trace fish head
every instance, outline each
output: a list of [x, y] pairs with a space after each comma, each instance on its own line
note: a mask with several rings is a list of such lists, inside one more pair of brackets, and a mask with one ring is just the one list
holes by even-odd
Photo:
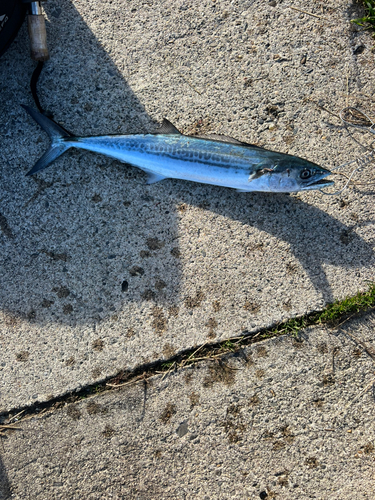
[[316, 164], [300, 158], [292, 156], [291, 156], [275, 162], [273, 167], [267, 170], [269, 174], [269, 186], [271, 191], [280, 192], [293, 192], [309, 190], [318, 190], [334, 184], [334, 182], [326, 179], [327, 176], [332, 175], [330, 171]]

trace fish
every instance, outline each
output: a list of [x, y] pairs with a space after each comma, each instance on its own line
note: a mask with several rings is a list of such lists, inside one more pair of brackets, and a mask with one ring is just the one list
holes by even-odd
[[102, 154], [139, 168], [148, 175], [147, 183], [152, 184], [168, 178], [232, 188], [240, 192], [270, 192], [285, 193], [321, 189], [334, 183], [327, 178], [332, 172], [303, 158], [269, 150], [222, 135], [190, 136], [182, 134], [172, 123], [165, 119], [157, 133], [79, 137], [71, 134], [56, 123], [34, 109], [24, 105], [22, 106], [50, 137], [51, 141], [50, 147], [26, 175], [32, 175], [46, 168], [67, 150], [72, 147]]

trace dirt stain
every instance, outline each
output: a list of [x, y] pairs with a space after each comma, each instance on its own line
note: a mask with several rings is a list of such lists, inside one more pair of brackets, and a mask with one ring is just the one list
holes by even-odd
[[16, 360], [20, 362], [25, 362], [29, 359], [30, 353], [27, 351], [22, 351], [16, 354]]
[[254, 395], [250, 397], [249, 402], [249, 406], [256, 406], [260, 404], [260, 402], [259, 398], [257, 394], [254, 394]]
[[328, 348], [326, 343], [324, 342], [322, 343], [321, 343], [317, 345], [317, 349], [319, 353], [324, 354], [328, 352]]
[[288, 312], [291, 311], [292, 308], [291, 301], [290, 299], [286, 301], [282, 304], [282, 308], [286, 311]]
[[95, 379], [99, 378], [102, 372], [102, 369], [100, 368], [94, 368], [92, 371], [92, 377]]
[[294, 142], [295, 138], [294, 135], [286, 135], [283, 137], [283, 141], [287, 144], [289, 145], [290, 144], [293, 142]]
[[196, 297], [192, 297], [188, 296], [185, 300], [185, 306], [190, 309], [198, 307], [200, 307], [202, 302], [205, 298], [205, 296], [203, 292], [202, 291], [198, 291], [195, 296]]
[[184, 380], [186, 384], [191, 384], [193, 375], [193, 371], [194, 370], [190, 369], [185, 373], [184, 378]]
[[166, 331], [168, 322], [166, 317], [164, 315], [163, 309], [160, 307], [154, 306], [152, 310], [153, 321], [152, 322], [152, 326], [155, 332], [156, 333], [160, 335]]
[[314, 406], [318, 408], [322, 408], [324, 404], [324, 400], [322, 399], [317, 399], [313, 400], [313, 402]]
[[297, 272], [298, 268], [298, 267], [295, 263], [291, 262], [290, 262], [286, 264], [286, 270], [288, 274], [295, 274]]
[[130, 275], [135, 277], [136, 276], [140, 276], [144, 275], [145, 272], [143, 268], [139, 266], [133, 266], [129, 271]]
[[216, 383], [222, 383], [228, 386], [234, 385], [235, 381], [235, 371], [233, 370], [220, 360], [219, 362], [215, 362], [209, 365], [208, 368], [209, 374], [205, 378], [203, 382], [203, 387], [212, 387]]
[[340, 241], [345, 245], [349, 245], [350, 243], [354, 238], [354, 236], [351, 230], [343, 230], [340, 235]]
[[10, 227], [5, 216], [0, 213], [0, 228], [3, 233], [7, 238], [12, 239], [14, 238], [14, 236]]
[[70, 291], [67, 287], [63, 286], [59, 287], [56, 287], [51, 290], [56, 293], [59, 299], [60, 298], [65, 298], [69, 296], [70, 295]]
[[215, 329], [217, 328], [218, 324], [218, 323], [215, 318], [209, 318], [208, 322], [204, 325], [209, 328], [208, 338], [210, 338], [211, 339], [216, 337]]
[[135, 334], [135, 330], [132, 328], [128, 328], [127, 330], [126, 337], [129, 338], [133, 337]]
[[315, 468], [319, 466], [319, 462], [316, 457], [310, 457], [305, 460], [305, 463], [310, 469]]
[[212, 304], [214, 312], [219, 312], [221, 308], [221, 306], [220, 301], [216, 300], [217, 301], [213, 301]]
[[258, 358], [268, 357], [268, 353], [265, 347], [263, 346], [259, 346], [256, 350], [256, 354]]
[[295, 349], [302, 349], [304, 347], [304, 343], [301, 339], [293, 338], [292, 340], [292, 344]]
[[67, 304], [63, 306], [63, 313], [67, 315], [72, 313], [73, 311], [73, 306], [71, 304]]
[[155, 283], [155, 288], [159, 291], [160, 291], [165, 288], [167, 287], [167, 285], [163, 280], [159, 279], [157, 279]]
[[163, 248], [165, 245], [165, 243], [157, 238], [149, 238], [146, 240], [146, 244], [149, 249], [154, 251]]
[[74, 357], [70, 357], [65, 361], [65, 365], [68, 366], [73, 366], [75, 363], [75, 359]]
[[181, 254], [181, 252], [179, 248], [177, 247], [173, 247], [175, 248], [172, 248], [170, 253], [171, 253], [172, 256], [176, 258], [180, 258]]
[[188, 206], [188, 205], [184, 203], [177, 205], [177, 210], [181, 213], [185, 212], [187, 210]]
[[272, 449], [275, 451], [279, 450], [285, 447], [286, 445], [284, 441], [277, 441], [273, 443], [273, 445]]
[[179, 312], [179, 308], [176, 306], [171, 306], [168, 310], [169, 317], [177, 317]]
[[8, 313], [4, 312], [3, 314], [4, 322], [7, 327], [15, 327], [21, 324], [21, 319]]
[[101, 338], [94, 340], [92, 344], [92, 349], [96, 351], [102, 351], [104, 347], [104, 342]]
[[108, 439], [112, 437], [115, 433], [115, 430], [110, 426], [108, 425], [107, 424], [102, 432], [102, 435], [106, 438]]
[[335, 384], [335, 380], [334, 377], [332, 373], [329, 373], [324, 375], [322, 380], [323, 386], [327, 386]]
[[156, 296], [155, 292], [150, 289], [146, 289], [142, 294], [142, 299], [149, 301], [153, 300], [157, 297]]
[[260, 305], [255, 302], [246, 300], [244, 307], [245, 310], [248, 311], [253, 314], [257, 314], [260, 310], [261, 309]]
[[46, 299], [43, 299], [42, 303], [41, 301], [41, 307], [46, 308], [50, 308], [54, 303], [54, 301]]
[[178, 412], [177, 411], [176, 405], [173, 404], [169, 402], [164, 410], [159, 417], [160, 420], [165, 424], [166, 424], [169, 422], [173, 415], [174, 415]]
[[49, 257], [54, 261], [61, 261], [66, 262], [68, 259], [69, 258], [67, 254], [65, 253], [58, 253], [50, 251], [44, 250], [42, 250], [40, 251]]
[[375, 449], [373, 444], [371, 443], [369, 443], [364, 446], [363, 450], [365, 454], [371, 454], [374, 450]]
[[163, 349], [162, 351], [165, 358], [172, 358], [174, 355], [175, 357], [176, 352], [175, 348], [170, 344], [166, 343], [163, 347]]
[[77, 405], [72, 404], [68, 407], [67, 411], [67, 415], [74, 420], [76, 420], [80, 419], [81, 415], [81, 411], [79, 409]]
[[295, 437], [290, 428], [289, 425], [285, 425], [280, 429], [282, 434], [283, 435], [286, 442], [288, 443], [292, 443], [295, 439]]
[[91, 415], [94, 415], [102, 412], [102, 406], [100, 405], [94, 401], [89, 401], [87, 404], [86, 409], [87, 413]]
[[200, 395], [195, 392], [191, 392], [191, 393], [189, 396], [190, 403], [190, 407], [191, 409], [199, 404], [200, 399]]
[[222, 424], [227, 435], [228, 441], [231, 443], [235, 443], [243, 439], [243, 434], [246, 429], [246, 425], [243, 421], [241, 413], [241, 405], [231, 404], [227, 409], [225, 421]]

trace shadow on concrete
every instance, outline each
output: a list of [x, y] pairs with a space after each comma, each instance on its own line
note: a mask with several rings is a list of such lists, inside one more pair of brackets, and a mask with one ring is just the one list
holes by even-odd
[[303, 202], [296, 198], [281, 194], [242, 194], [233, 193], [237, 198], [236, 203], [227, 203], [224, 196], [220, 196], [220, 201], [214, 202], [209, 205], [209, 209], [215, 212], [266, 232], [290, 245], [290, 251], [301, 264], [307, 273], [315, 289], [327, 303], [335, 300], [324, 269], [326, 265], [348, 268], [355, 268], [359, 270], [363, 267], [372, 267], [374, 259], [374, 253], [371, 245], [364, 241], [355, 231], [355, 224], [349, 227], [315, 206]]
[[0, 455], [0, 500], [7, 500], [12, 497], [11, 496], [11, 488], [9, 480], [4, 466]]
[[[358, 269], [371, 265], [374, 254], [369, 244], [348, 227], [318, 208], [285, 195], [239, 194], [231, 190], [169, 180], [155, 186], [146, 186], [143, 172], [115, 161], [85, 152], [69, 152], [50, 169], [33, 179], [23, 177], [48, 144], [44, 135], [23, 111], [14, 114], [14, 102], [31, 103], [29, 80], [34, 66], [28, 58], [28, 43], [25, 26], [12, 47], [0, 62], [0, 70], [7, 84], [0, 115], [10, 117], [0, 124], [0, 129], [8, 139], [1, 153], [3, 160], [1, 180], [0, 221], [3, 242], [0, 263], [2, 279], [0, 302], [7, 324], [20, 317], [29, 321], [80, 324], [92, 323], [113, 315], [127, 304], [149, 299], [167, 305], [175, 305], [179, 297], [182, 272], [178, 257], [178, 227], [177, 202], [199, 205], [203, 203], [209, 210], [265, 232], [288, 243], [291, 251], [304, 268], [318, 293], [329, 303], [334, 299], [324, 267], [328, 265]], [[92, 135], [149, 131], [156, 126], [104, 49], [87, 26], [72, 4], [63, 0], [56, 4], [45, 4], [49, 18], [49, 40], [52, 60], [47, 64], [40, 83], [42, 105], [54, 112], [55, 119], [77, 134]], [[24, 137], [24, 127], [37, 141], [29, 155], [30, 139]], [[21, 144], [26, 143], [25, 154], [12, 148], [14, 142]]]
[[[35, 65], [30, 59], [27, 31], [25, 24], [7, 53], [0, 60], [0, 72], [6, 85], [1, 87], [0, 116], [0, 133], [3, 139], [0, 154], [0, 272], [2, 276], [0, 303], [7, 324], [15, 318], [66, 323], [94, 322], [114, 313], [126, 302], [138, 301], [158, 293], [165, 300], [175, 301], [176, 287], [168, 293], [162, 292], [164, 282], [175, 283], [180, 282], [180, 265], [171, 252], [177, 245], [177, 216], [171, 200], [157, 199], [145, 184], [145, 176], [141, 171], [104, 157], [71, 151], [52, 168], [33, 178], [24, 178], [25, 173], [47, 146], [48, 138], [17, 104], [33, 105], [29, 84]], [[100, 42], [90, 30], [74, 6], [65, 0], [45, 5], [49, 21], [47, 28], [51, 59], [45, 65], [38, 86], [41, 105], [52, 112], [56, 121], [79, 135], [115, 134], [151, 131], [157, 127]], [[60, 175], [65, 166], [69, 173]], [[21, 145], [26, 138], [24, 150]]]

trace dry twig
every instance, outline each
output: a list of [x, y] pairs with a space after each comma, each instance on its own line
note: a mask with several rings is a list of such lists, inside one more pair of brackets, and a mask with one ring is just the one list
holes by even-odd
[[126, 382], [122, 384], [114, 384], [106, 383], [106, 386], [114, 388], [118, 388], [128, 386], [136, 383], [142, 379], [145, 379], [145, 374], [143, 374], [128, 382]]
[[328, 23], [328, 24], [335, 24], [329, 21], [325, 18], [323, 17], [309, 12], [298, 8], [293, 6], [290, 6], [288, 7], [294, 10], [305, 14], [319, 19], [324, 21]]
[[349, 332], [345, 332], [346, 336], [347, 335], [359, 345], [363, 348], [370, 358], [371, 357], [375, 362], [375, 352], [370, 348], [368, 348], [366, 344], [362, 341], [357, 338], [352, 334]]
[[207, 345], [207, 341], [203, 344], [195, 351], [185, 360], [179, 365], [181, 368], [189, 361], [190, 361], [192, 357], [206, 345]]
[[12, 429], [21, 430], [21, 427], [14, 427], [14, 425], [12, 424], [6, 425], [0, 424], [0, 432], [4, 430]]

